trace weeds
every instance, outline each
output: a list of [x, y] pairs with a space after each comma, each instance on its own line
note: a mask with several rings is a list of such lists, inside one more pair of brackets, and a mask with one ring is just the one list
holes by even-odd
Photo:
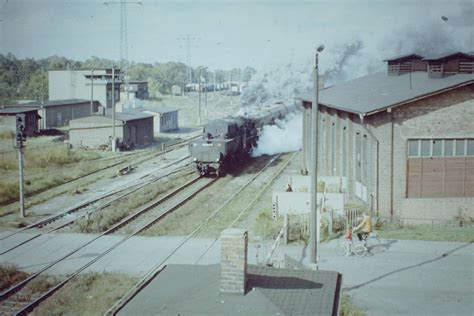
[[99, 233], [108, 229], [131, 213], [131, 211], [135, 211], [138, 207], [147, 203], [154, 199], [159, 195], [164, 193], [184, 182], [183, 177], [179, 180], [175, 181], [166, 181], [165, 183], [161, 183], [152, 187], [146, 187], [121, 200], [115, 202], [107, 208], [96, 214], [92, 214], [89, 219], [84, 218], [76, 222], [74, 230], [83, 233]]
[[9, 288], [13, 285], [27, 278], [28, 274], [27, 273], [20, 270], [15, 266], [11, 265], [6, 265], [8, 266], [0, 266], [0, 291], [2, 291]]
[[60, 290], [54, 294], [38, 307], [34, 312], [35, 315], [101, 315], [121, 297], [130, 288], [136, 283], [137, 279], [133, 277], [121, 274], [104, 272], [106, 273], [91, 273], [78, 276]]
[[257, 216], [254, 229], [256, 233], [260, 236], [265, 239], [275, 239], [282, 227], [283, 223], [282, 217], [276, 220], [272, 219], [271, 210], [267, 209], [263, 209]]
[[361, 307], [355, 304], [352, 300], [350, 296], [346, 294], [344, 294], [341, 299], [340, 306], [340, 315], [343, 316], [365, 316], [366, 314]]
[[455, 217], [454, 215], [454, 220], [458, 222], [459, 227], [463, 227], [470, 226], [474, 223], [474, 218], [467, 215], [465, 211], [462, 207], [459, 207], [458, 209], [458, 213]]

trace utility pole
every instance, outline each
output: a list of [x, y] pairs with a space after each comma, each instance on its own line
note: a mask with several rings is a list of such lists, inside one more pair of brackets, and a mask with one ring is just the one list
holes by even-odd
[[187, 34], [186, 36], [176, 38], [177, 40], [181, 40], [186, 41], [186, 80], [185, 87], [187, 83], [192, 83], [191, 62], [191, 44], [193, 40], [199, 40], [200, 38], [192, 36], [191, 34]]
[[92, 115], [94, 111], [93, 110], [93, 83], [94, 69], [91, 69], [91, 99], [90, 103], [91, 111], [91, 115]]
[[23, 163], [23, 142], [26, 141], [26, 114], [16, 114], [16, 146], [18, 150], [19, 179], [19, 188], [20, 210], [20, 217], [23, 218], [25, 217], [24, 198], [24, 175], [23, 168], [24, 170]]
[[113, 66], [112, 71], [112, 152], [116, 152], [116, 143], [115, 124], [115, 66]]
[[127, 23], [127, 4], [136, 4], [142, 6], [144, 3], [137, 1], [129, 1], [121, 0], [119, 1], [104, 2], [103, 5], [109, 6], [110, 5], [120, 5], [121, 12], [120, 25], [120, 69], [124, 74], [126, 98], [128, 102], [129, 99], [129, 93], [130, 89], [129, 85], [128, 64], [128, 46]]
[[198, 126], [202, 125], [201, 124], [201, 73], [202, 69], [200, 68], [199, 67], [198, 78], [198, 113]]
[[44, 104], [44, 65], [42, 65], [41, 72], [41, 104]]
[[310, 204], [311, 214], [310, 237], [310, 250], [311, 248], [310, 264], [317, 266], [318, 262], [317, 252], [318, 244], [319, 224], [317, 202], [317, 171], [318, 163], [317, 159], [318, 151], [318, 104], [319, 90], [318, 83], [319, 79], [318, 68], [318, 53], [322, 52], [325, 46], [321, 45], [316, 49], [314, 57], [313, 82], [313, 96], [311, 114], [311, 170], [310, 168], [311, 176], [311, 183], [310, 187], [311, 191], [311, 199]]
[[[201, 118], [201, 99], [202, 81], [201, 83], [202, 70], [204, 70], [208, 68], [206, 67], [199, 67], [198, 70], [198, 97], [199, 101], [198, 106], [198, 125], [200, 126], [202, 121]], [[206, 93], [206, 107], [207, 105], [207, 91]]]

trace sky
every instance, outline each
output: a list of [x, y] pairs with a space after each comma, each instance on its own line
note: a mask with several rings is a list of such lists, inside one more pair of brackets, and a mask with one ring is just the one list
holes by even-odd
[[[325, 48], [320, 57], [321, 67], [327, 70], [336, 69], [340, 63], [351, 62], [353, 75], [359, 75], [380, 69], [383, 59], [406, 53], [441, 53], [447, 51], [474, 51], [474, 0], [373, 0], [291, 1], [275, 0], [269, 1], [191, 0], [160, 1], [142, 0], [142, 6], [131, 1], [127, 4], [128, 56], [130, 61], [151, 63], [173, 61], [187, 61], [185, 36], [191, 36], [191, 66], [205, 65], [212, 69], [226, 69], [249, 66], [262, 69], [288, 63], [310, 64], [315, 47], [324, 43]], [[120, 4], [103, 5], [104, 0], [0, 0], [0, 53], [12, 53], [19, 58], [31, 57], [40, 58], [56, 55], [83, 61], [93, 56], [116, 60], [120, 59]]]

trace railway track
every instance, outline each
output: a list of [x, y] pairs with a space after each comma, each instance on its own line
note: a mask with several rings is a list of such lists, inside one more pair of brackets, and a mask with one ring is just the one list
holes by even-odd
[[[140, 182], [128, 184], [115, 190], [110, 191], [103, 195], [83, 202], [62, 212], [58, 213], [27, 226], [22, 229], [8, 235], [2, 237], [0, 240], [4, 240], [24, 232], [29, 231], [35, 232], [35, 234], [1, 252], [0, 255], [5, 254], [39, 237], [44, 234], [52, 233], [73, 223], [78, 220], [90, 215], [101, 210], [139, 190], [158, 181], [163, 178], [179, 171], [181, 169], [177, 169], [166, 173], [158, 177], [149, 174], [141, 178]], [[186, 160], [190, 156], [185, 156], [166, 165], [161, 169], [165, 169]], [[147, 176], [149, 178], [144, 180]]]
[[[186, 146], [189, 141], [200, 136], [197, 136], [189, 138], [173, 143], [167, 145], [164, 150], [159, 149], [158, 153], [155, 148], [148, 149], [142, 153], [136, 154], [132, 154], [128, 155], [124, 158], [122, 157], [118, 157], [104, 158], [104, 160], [114, 160], [118, 159], [119, 160], [105, 167], [97, 170], [95, 170], [75, 178], [66, 181], [60, 184], [55, 186], [51, 186], [43, 188], [30, 192], [26, 193], [25, 196], [29, 198], [44, 192], [55, 189], [62, 186], [81, 180], [96, 174], [110, 169], [121, 165], [127, 163], [131, 163], [131, 166], [136, 166], [145, 161], [164, 154], [182, 147]], [[0, 206], [5, 206], [19, 201], [15, 198], [0, 202]]]
[[[150, 270], [120, 299], [107, 311], [103, 315], [115, 315], [165, 268], [167, 261], [185, 244], [205, 227], [205, 225], [235, 200], [238, 195], [252, 183], [282, 155], [276, 155], [257, 173], [246, 182], [242, 184], [240, 188], [218, 208], [212, 213], [202, 222], [175, 248], [162, 260]], [[255, 197], [249, 203], [237, 216], [229, 225], [228, 228], [232, 227], [255, 203], [294, 158], [297, 154], [293, 154], [272, 176], [270, 180], [257, 192]], [[218, 240], [217, 238], [198, 259], [196, 263], [200, 261], [205, 254], [211, 249]]]
[[[63, 256], [55, 260], [27, 278], [0, 293], [0, 315], [25, 315], [30, 312], [42, 302], [84, 270], [115, 249], [129, 239], [145, 230], [151, 225], [155, 223], [161, 218], [181, 205], [218, 179], [213, 179], [197, 177], [180, 187], [171, 192], [164, 197], [151, 202], [146, 205], [133, 214], [116, 224], [105, 232]], [[36, 278], [52, 268], [104, 236], [111, 234], [121, 229], [131, 229], [133, 232], [124, 236], [118, 241], [102, 250], [99, 254], [65, 278], [42, 292], [34, 295], [29, 294], [29, 290], [27, 286]], [[154, 216], [146, 215], [147, 211]]]

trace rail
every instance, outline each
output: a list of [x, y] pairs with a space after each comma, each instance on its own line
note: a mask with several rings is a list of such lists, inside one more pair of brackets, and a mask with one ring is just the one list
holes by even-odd
[[[157, 200], [150, 204], [158, 205], [160, 201], [164, 201], [188, 187], [198, 182], [198, 179], [204, 179], [205, 185], [201, 186], [200, 190], [192, 191], [188, 196], [184, 197], [179, 201], [167, 209], [162, 211], [162, 213], [158, 219], [155, 218], [141, 226], [132, 233], [124, 237], [83, 266], [76, 270], [73, 274], [54, 286], [50, 288], [38, 297], [19, 310], [13, 313], [15, 315], [25, 315], [30, 312], [43, 301], [59, 289], [85, 269], [116, 248], [132, 237], [138, 234], [146, 229], [166, 214], [172, 211], [187, 200], [191, 198], [203, 189], [218, 180], [217, 178], [213, 179], [207, 179], [199, 177], [191, 180], [184, 185], [179, 187], [169, 194], [162, 198]], [[103, 236], [108, 235], [117, 230], [117, 228], [126, 225], [134, 217], [127, 217], [103, 233], [56, 260], [50, 263], [24, 280], [16, 284], [0, 293], [0, 302], [5, 303], [7, 299], [19, 292], [30, 282], [47, 270], [89, 245]]]
[[[267, 169], [276, 160], [281, 156], [277, 155], [270, 160], [263, 168], [244, 184], [228, 199], [202, 222], [173, 249], [168, 255], [145, 274], [131, 289], [108, 310], [103, 314], [106, 316], [115, 315], [137, 294], [159, 274], [162, 270], [166, 268], [166, 262], [185, 244], [195, 235], [204, 228], [206, 224], [220, 212], [230, 203], [234, 200], [235, 197], [247, 187]], [[264, 191], [262, 189], [259, 193], [237, 217], [229, 226], [230, 227], [235, 224], [240, 217], [255, 203]], [[268, 188], [270, 182], [273, 182], [295, 156], [293, 154], [289, 160], [277, 172], [268, 183], [264, 186], [265, 190]], [[218, 241], [216, 239], [206, 250], [204, 254]], [[203, 257], [202, 255], [196, 263]]]

